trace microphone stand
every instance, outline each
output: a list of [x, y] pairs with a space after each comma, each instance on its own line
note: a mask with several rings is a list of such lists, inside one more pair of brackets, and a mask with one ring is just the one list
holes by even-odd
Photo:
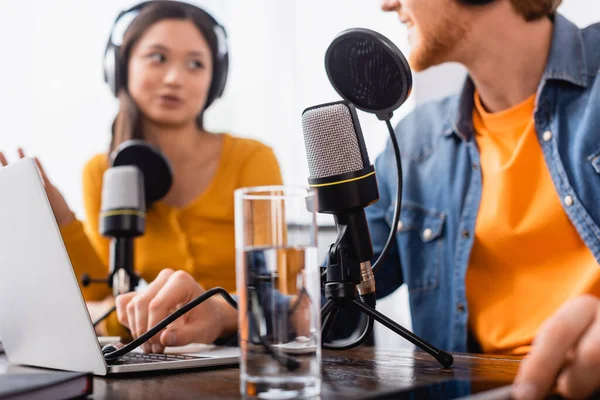
[[339, 350], [352, 348], [362, 343], [371, 331], [375, 320], [431, 355], [445, 368], [449, 368], [453, 363], [452, 355], [435, 347], [381, 313], [375, 309], [375, 286], [373, 281], [372, 286], [366, 290], [362, 288], [358, 301], [356, 297], [357, 285], [361, 285], [373, 278], [372, 274], [378, 270], [387, 254], [394, 237], [399, 219], [402, 190], [402, 173], [400, 153], [397, 141], [390, 120], [391, 115], [387, 115], [383, 118], [388, 128], [396, 159], [398, 170], [398, 180], [396, 208], [390, 234], [382, 252], [372, 269], [369, 261], [360, 263], [354, 254], [368, 254], [365, 246], [372, 244], [360, 240], [360, 235], [354, 232], [369, 231], [364, 209], [344, 216], [336, 216], [336, 225], [338, 229], [338, 236], [335, 243], [331, 245], [328, 256], [326, 270], [322, 275], [322, 282], [327, 300], [322, 309], [322, 337], [326, 336], [339, 309], [353, 305], [357, 307], [368, 320], [361, 336], [350, 344], [342, 346], [322, 345], [327, 349]]
[[[113, 291], [113, 295], [116, 296], [133, 291], [137, 286], [141, 277], [134, 272], [134, 255], [133, 238], [120, 236], [111, 238], [110, 249], [110, 272], [106, 278], [102, 279], [96, 279], [92, 278], [87, 274], [82, 274], [81, 279], [82, 286], [87, 287], [91, 284], [99, 283], [108, 285]], [[94, 327], [109, 316], [112, 312], [116, 310], [116, 306], [114, 306], [92, 323]]]
[[111, 272], [107, 278], [109, 287], [113, 288], [113, 295], [116, 296], [133, 291], [138, 285], [140, 278], [134, 271], [134, 258], [133, 237], [113, 237], [110, 246]]
[[[408, 330], [375, 309], [375, 294], [359, 295], [359, 299], [356, 298], [356, 281], [353, 277], [360, 276], [360, 265], [351, 261], [349, 247], [343, 242], [348, 231], [347, 226], [342, 226], [338, 240], [330, 248], [328, 260], [326, 277], [324, 287], [327, 301], [322, 308], [322, 337], [326, 336], [338, 310], [351, 305], [357, 306], [362, 313], [369, 317], [369, 333], [373, 325], [373, 319], [404, 338], [431, 355], [445, 368], [449, 368], [453, 363], [453, 358], [450, 354], [438, 349]], [[363, 338], [367, 336], [363, 333]], [[361, 340], [352, 347], [360, 343]]]

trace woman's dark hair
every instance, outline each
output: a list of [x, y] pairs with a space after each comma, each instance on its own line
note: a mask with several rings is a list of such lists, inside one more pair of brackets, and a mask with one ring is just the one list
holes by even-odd
[[[167, 1], [155, 1], [143, 7], [140, 12], [131, 23], [124, 34], [118, 57], [121, 87], [118, 93], [119, 104], [119, 111], [112, 124], [112, 134], [109, 153], [113, 151], [120, 143], [130, 139], [143, 139], [144, 135], [141, 128], [140, 111], [129, 93], [127, 81], [128, 66], [132, 49], [139, 39], [151, 26], [160, 21], [167, 19], [188, 20], [192, 22], [201, 33], [206, 40], [210, 49], [214, 68], [218, 68], [217, 58], [219, 47], [218, 38], [214, 30], [214, 22], [211, 17], [194, 6], [184, 3], [166, 0]], [[198, 116], [196, 120], [198, 128], [203, 128], [203, 110]], [[214, 78], [208, 95], [214, 90]]]

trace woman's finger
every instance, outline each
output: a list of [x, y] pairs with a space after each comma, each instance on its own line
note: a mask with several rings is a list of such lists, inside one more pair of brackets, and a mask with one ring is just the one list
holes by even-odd
[[41, 163], [37, 157], [36, 156], [35, 160], [45, 185], [50, 185], [50, 181]]
[[[148, 327], [154, 326], [170, 314], [178, 305], [187, 303], [204, 292], [204, 290], [194, 279], [191, 275], [183, 271], [177, 271], [170, 276], [168, 281], [150, 303], [149, 308]], [[160, 343], [160, 335], [155, 335], [152, 340], [152, 344], [163, 347]]]
[[130, 293], [123, 294], [116, 297], [115, 301], [117, 316], [118, 321], [125, 327], [129, 328], [129, 322], [127, 317], [126, 308], [127, 306], [135, 296], [135, 291]]
[[[165, 284], [170, 276], [173, 274], [173, 270], [169, 269], [163, 269], [145, 291], [137, 295], [134, 300], [135, 318], [135, 327], [136, 331], [140, 336], [146, 332], [152, 327], [148, 325], [148, 308], [151, 301]], [[150, 341], [141, 346], [147, 352], [152, 352], [151, 343]]]

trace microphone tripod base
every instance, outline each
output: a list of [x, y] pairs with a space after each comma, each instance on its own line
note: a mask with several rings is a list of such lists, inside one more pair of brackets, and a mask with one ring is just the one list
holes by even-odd
[[359, 340], [353, 341], [352, 345], [346, 346], [328, 346], [324, 344], [324, 348], [329, 349], [342, 350], [352, 348], [362, 343], [371, 331], [373, 326], [373, 320], [378, 322], [431, 355], [445, 368], [450, 368], [454, 361], [452, 355], [436, 348], [380, 312], [375, 309], [375, 297], [374, 293], [370, 295], [362, 296], [360, 301], [355, 298], [355, 287], [353, 283], [339, 282], [326, 283], [325, 291], [328, 299], [322, 309], [323, 326], [322, 327], [322, 337], [325, 337], [330, 328], [339, 309], [354, 304], [368, 319], [368, 326]]

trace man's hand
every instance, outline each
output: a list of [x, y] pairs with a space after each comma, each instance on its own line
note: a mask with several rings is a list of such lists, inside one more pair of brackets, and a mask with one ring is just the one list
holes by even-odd
[[542, 399], [555, 388], [562, 396], [570, 398], [584, 398], [591, 395], [600, 388], [600, 299], [593, 296], [587, 295], [578, 297], [564, 304], [555, 315], [548, 319], [542, 326], [534, 342], [530, 354], [523, 360], [516, 378], [513, 396], [517, 399]]
[[[143, 293], [130, 292], [116, 297], [117, 314], [119, 322], [129, 328], [134, 339], [147, 331], [177, 309], [205, 292], [188, 272], [164, 269]], [[163, 351], [165, 346], [179, 346], [191, 343], [211, 343], [220, 337], [234, 333], [237, 328], [237, 311], [230, 306], [221, 296], [216, 295], [208, 299], [172, 323], [168, 327], [141, 346], [146, 352], [159, 353]]]

